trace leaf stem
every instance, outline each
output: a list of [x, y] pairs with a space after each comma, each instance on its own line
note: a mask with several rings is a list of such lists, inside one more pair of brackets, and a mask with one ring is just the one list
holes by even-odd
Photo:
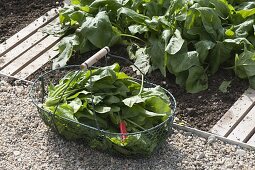
[[143, 130], [147, 130], [146, 129], [134, 122], [129, 119], [125, 119], [125, 120], [139, 128]]
[[139, 38], [135, 36], [128, 34], [120, 34], [120, 36], [133, 38], [143, 42], [143, 43], [147, 43], [146, 42]]
[[144, 84], [144, 75], [142, 73], [142, 78], [141, 87], [139, 92], [138, 94], [139, 96], [142, 92]]

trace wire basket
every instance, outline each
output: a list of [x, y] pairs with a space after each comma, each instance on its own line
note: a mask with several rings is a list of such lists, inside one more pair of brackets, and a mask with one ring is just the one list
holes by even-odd
[[[168, 137], [172, 127], [176, 105], [176, 101], [171, 93], [165, 89], [163, 89], [169, 98], [170, 99], [171, 115], [163, 122], [149, 129], [133, 133], [126, 133], [125, 136], [127, 137], [125, 142], [120, 142], [123, 136], [123, 133], [113, 133], [100, 128], [73, 121], [65, 117], [60, 116], [43, 108], [42, 106], [48, 94], [47, 91], [49, 84], [57, 84], [60, 79], [68, 73], [80, 69], [80, 66], [69, 66], [47, 72], [39, 77], [33, 84], [30, 91], [30, 95], [34, 104], [37, 108], [40, 115], [45, 124], [62, 136], [70, 140], [81, 140], [91, 147], [108, 153], [126, 156], [130, 157], [137, 156], [148, 156], [158, 149], [161, 145], [166, 139]], [[144, 81], [144, 87], [155, 87], [155, 84]], [[141, 80], [137, 79], [133, 79], [137, 82], [141, 84]]]

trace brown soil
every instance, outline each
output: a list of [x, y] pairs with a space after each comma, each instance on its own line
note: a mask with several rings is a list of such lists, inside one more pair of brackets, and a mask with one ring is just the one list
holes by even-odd
[[[175, 84], [175, 77], [169, 73], [166, 78], [162, 77], [158, 70], [147, 76], [147, 80], [153, 83], [161, 85], [167, 89], [175, 96], [177, 103], [177, 110], [176, 114], [180, 121], [184, 121], [188, 125], [203, 130], [209, 130], [234, 103], [248, 87], [248, 82], [236, 78], [231, 70], [220, 69], [215, 75], [209, 78], [209, 86], [208, 90], [195, 94], [187, 94], [184, 89]], [[9, 37], [20, 30], [56, 5], [55, 1], [49, 0], [0, 0], [0, 44]], [[232, 80], [231, 86], [228, 93], [222, 93], [218, 89], [223, 80]], [[77, 57], [69, 62], [69, 64], [79, 64], [95, 52], [91, 52], [81, 57]], [[127, 56], [127, 54], [122, 47], [117, 47], [111, 50], [118, 55]], [[48, 64], [43, 68], [41, 69], [32, 76], [33, 78], [50, 69], [50, 64]], [[102, 61], [99, 65], [104, 65]], [[117, 60], [112, 60], [113, 62]]]
[[0, 0], [0, 43], [4, 42], [5, 40], [26, 26], [30, 23], [44, 14], [55, 6], [62, 4], [54, 0]]

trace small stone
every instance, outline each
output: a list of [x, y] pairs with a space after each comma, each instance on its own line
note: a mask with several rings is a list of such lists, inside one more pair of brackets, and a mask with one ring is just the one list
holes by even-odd
[[228, 163], [226, 166], [226, 168], [233, 168], [234, 166], [234, 164], [232, 163]]
[[21, 152], [19, 151], [15, 151], [12, 153], [16, 156], [20, 155]]
[[22, 137], [22, 139], [27, 139], [29, 137], [28, 134], [24, 134]]
[[202, 152], [198, 154], [196, 158], [197, 160], [201, 159], [205, 157], [205, 154]]
[[237, 149], [235, 153], [237, 153], [235, 154], [241, 157], [244, 157], [242, 156], [246, 155], [246, 151], [242, 149]]
[[186, 108], [185, 110], [186, 114], [193, 114], [195, 111], [195, 109], [193, 108]]
[[216, 141], [216, 137], [213, 135], [212, 135], [208, 137], [207, 142], [209, 144], [211, 144]]
[[217, 162], [218, 165], [223, 165], [225, 163], [225, 159], [223, 159]]

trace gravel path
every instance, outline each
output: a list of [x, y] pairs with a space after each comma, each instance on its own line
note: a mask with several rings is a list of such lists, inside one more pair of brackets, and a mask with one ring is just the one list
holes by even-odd
[[177, 169], [200, 169], [221, 170], [219, 169], [255, 170], [255, 151], [246, 150], [234, 145], [230, 145], [216, 139], [212, 136], [207, 139], [201, 138], [188, 132], [174, 130], [174, 134], [167, 140], [166, 146], [150, 158], [138, 159], [127, 159], [114, 157], [95, 151], [84, 146], [84, 145], [65, 140], [61, 138], [46, 127], [38, 116], [37, 112], [28, 96], [28, 87], [23, 85], [12, 86], [2, 80], [0, 83], [0, 157], [0, 170], [8, 169], [12, 170], [29, 169], [63, 169], [67, 170], [98, 169]]

